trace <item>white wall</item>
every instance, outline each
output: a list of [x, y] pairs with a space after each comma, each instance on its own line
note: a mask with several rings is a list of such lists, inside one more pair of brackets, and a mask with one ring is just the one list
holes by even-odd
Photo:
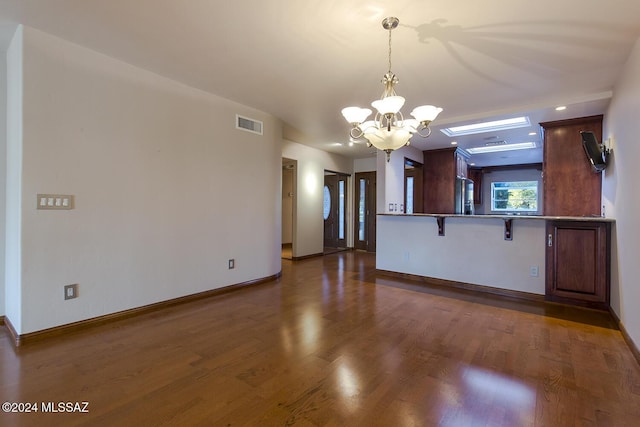
[[637, 186], [638, 176], [638, 159], [640, 159], [640, 122], [637, 115], [640, 110], [640, 38], [636, 43], [622, 74], [616, 84], [612, 100], [605, 118], [603, 140], [611, 138], [614, 142], [610, 166], [606, 169], [603, 180], [603, 200], [606, 216], [615, 218], [616, 222], [613, 231], [612, 273], [611, 306], [621, 320], [636, 346], [640, 347], [640, 311], [637, 306], [640, 301], [640, 288], [638, 280], [640, 276], [640, 265], [637, 258], [640, 253], [640, 193]]
[[6, 219], [5, 239], [4, 312], [6, 317], [10, 320], [17, 331], [21, 331], [23, 318], [22, 307], [21, 277], [22, 269], [21, 262], [22, 244], [21, 240], [22, 226], [21, 214], [22, 156], [22, 132], [23, 110], [22, 98], [23, 82], [23, 56], [22, 52], [23, 40], [23, 27], [19, 26], [14, 35], [7, 52], [7, 87], [6, 97], [7, 101], [6, 132]]
[[[22, 325], [7, 313], [21, 334], [212, 289], [271, 276], [280, 272], [281, 206], [280, 193], [282, 124], [270, 115], [191, 88], [25, 26], [24, 33], [24, 97], [22, 211]], [[35, 210], [36, 193], [74, 194], [76, 209], [69, 211]], [[264, 121], [264, 137], [235, 129], [235, 113]], [[63, 301], [63, 285], [79, 283], [79, 299]], [[234, 257], [236, 268], [229, 271], [226, 261]]]
[[538, 210], [529, 214], [543, 215], [543, 189], [542, 174], [540, 170], [532, 169], [523, 169], [521, 170], [499, 170], [492, 172], [483, 174], [481, 186], [482, 186], [482, 202], [481, 206], [475, 205], [475, 214], [502, 214], [503, 212], [491, 211], [491, 182], [497, 182], [520, 181], [538, 181]]
[[[353, 174], [353, 161], [345, 157], [323, 151], [285, 139], [282, 146], [282, 157], [297, 161], [295, 209], [293, 256], [298, 257], [323, 253], [324, 225], [322, 213], [323, 199], [324, 171], [326, 170], [348, 174]], [[348, 188], [347, 225], [348, 246], [353, 246], [352, 230], [353, 226], [353, 179], [350, 179]]]
[[354, 173], [365, 172], [371, 172], [376, 171], [377, 167], [377, 156], [373, 156], [359, 159], [354, 159], [353, 165]]
[[[513, 219], [513, 241], [504, 240], [504, 221], [498, 218], [464, 218], [446, 217], [445, 222], [445, 236], [439, 236], [436, 218], [425, 216], [384, 215], [378, 216], [377, 236], [376, 268], [383, 270], [525, 292], [542, 295], [546, 292], [544, 275], [545, 255], [544, 237], [545, 233], [545, 221], [529, 219]], [[538, 266], [539, 277], [530, 277], [530, 266]]]

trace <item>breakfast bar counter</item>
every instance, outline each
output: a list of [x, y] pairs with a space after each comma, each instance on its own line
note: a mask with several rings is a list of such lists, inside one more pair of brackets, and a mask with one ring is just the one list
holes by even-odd
[[[588, 248], [599, 243], [603, 248], [608, 244], [610, 225], [616, 221], [610, 218], [594, 217], [571, 217], [524, 215], [465, 215], [443, 214], [377, 214], [376, 268], [381, 271], [481, 286], [498, 290], [514, 291], [537, 295], [546, 295], [547, 299], [556, 300], [549, 288], [549, 280], [556, 276], [548, 278], [547, 264], [554, 264], [549, 248], [556, 249], [554, 238], [570, 238], [569, 243], [575, 242]], [[598, 251], [586, 252], [585, 259], [578, 259], [579, 266], [589, 274], [604, 275], [608, 284], [609, 269], [597, 258], [608, 257], [608, 245], [604, 256]], [[567, 270], [570, 263], [562, 262], [559, 266], [560, 276], [580, 274], [580, 268]], [[590, 262], [599, 263], [595, 268]], [[608, 305], [608, 289], [606, 299]]]

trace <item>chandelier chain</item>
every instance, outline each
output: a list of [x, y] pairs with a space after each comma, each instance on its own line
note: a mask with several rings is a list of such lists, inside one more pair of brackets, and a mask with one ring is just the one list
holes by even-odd
[[391, 35], [392, 30], [390, 27], [389, 31], [389, 35], [388, 39], [389, 39], [388, 58], [388, 70], [391, 75], [391, 67], [392, 69], [391, 62], [392, 44], [391, 37], [392, 39], [392, 33]]

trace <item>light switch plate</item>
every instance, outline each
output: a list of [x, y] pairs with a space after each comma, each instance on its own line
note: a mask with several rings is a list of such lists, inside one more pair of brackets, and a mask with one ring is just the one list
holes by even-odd
[[74, 195], [50, 194], [37, 194], [37, 206], [36, 204], [38, 210], [69, 210], [74, 209]]

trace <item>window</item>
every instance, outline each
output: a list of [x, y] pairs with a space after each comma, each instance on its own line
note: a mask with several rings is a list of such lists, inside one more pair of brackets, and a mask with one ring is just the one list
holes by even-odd
[[538, 208], [538, 181], [513, 181], [509, 182], [492, 182], [491, 187], [491, 211], [537, 212]]
[[366, 186], [366, 180], [361, 178], [359, 181], [360, 188], [359, 189], [358, 214], [358, 241], [365, 241], [365, 214], [366, 206], [365, 202]]
[[338, 183], [339, 191], [339, 204], [338, 209], [339, 221], [338, 240], [345, 240], [345, 181], [341, 179]]
[[323, 216], [324, 220], [328, 219], [331, 212], [331, 195], [329, 187], [325, 184], [323, 191]]
[[406, 214], [414, 214], [413, 206], [414, 208], [414, 201], [413, 197], [414, 193], [414, 176], [406, 176]]

